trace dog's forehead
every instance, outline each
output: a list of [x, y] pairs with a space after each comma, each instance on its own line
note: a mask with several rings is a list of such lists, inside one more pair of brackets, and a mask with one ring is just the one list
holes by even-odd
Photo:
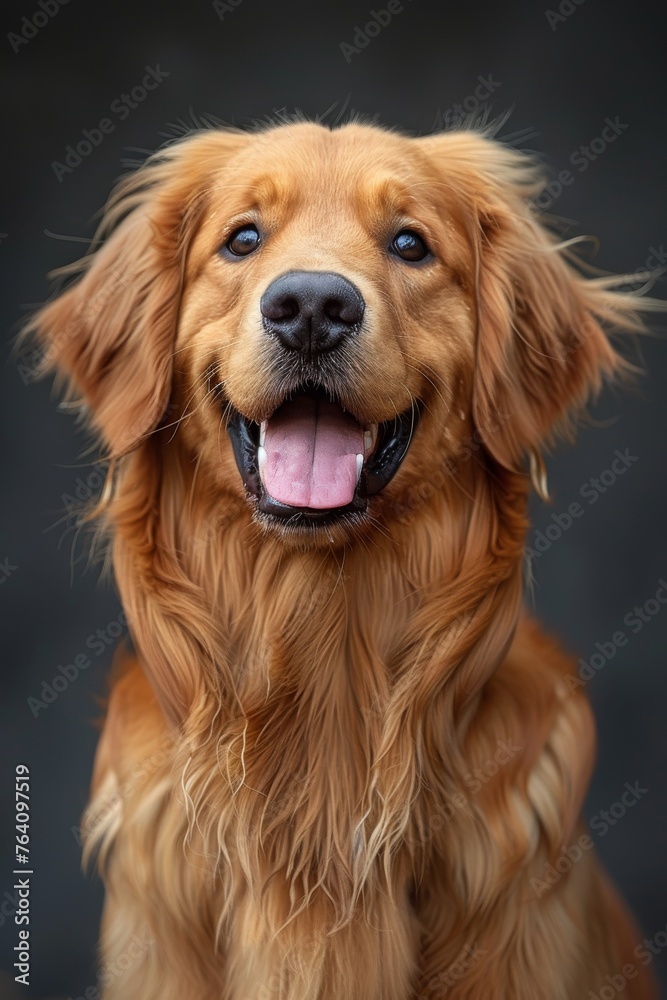
[[332, 130], [312, 122], [278, 127], [249, 136], [246, 144], [224, 168], [221, 187], [241, 191], [261, 207], [282, 207], [291, 211], [299, 204], [307, 206], [330, 203], [334, 198], [342, 211], [346, 203], [357, 210], [398, 209], [401, 204], [415, 200], [415, 186], [428, 175], [428, 161], [413, 139], [372, 126], [350, 125]]

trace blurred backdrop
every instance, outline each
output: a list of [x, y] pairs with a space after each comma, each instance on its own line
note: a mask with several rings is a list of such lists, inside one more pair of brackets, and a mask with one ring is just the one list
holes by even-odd
[[[86, 4], [81, 0], [26, 0], [4, 4], [2, 88], [4, 153], [0, 234], [5, 342], [1, 405], [0, 607], [3, 612], [0, 799], [0, 997], [14, 997], [13, 784], [17, 763], [30, 766], [32, 805], [31, 987], [18, 987], [16, 996], [72, 998], [95, 996], [95, 946], [102, 894], [95, 877], [81, 875], [77, 826], [87, 792], [96, 739], [95, 724], [113, 650], [124, 632], [114, 591], [87, 562], [85, 542], [73, 527], [72, 506], [96, 491], [101, 480], [69, 415], [59, 412], [48, 384], [34, 382], [34, 357], [9, 358], [10, 341], [25, 310], [47, 297], [46, 272], [81, 255], [94, 227], [94, 216], [126, 163], [163, 143], [173, 124], [206, 112], [240, 126], [278, 111], [359, 113], [419, 134], [488, 103], [495, 114], [512, 109], [504, 133], [532, 132], [517, 144], [537, 150], [555, 178], [541, 205], [564, 221], [567, 233], [593, 233], [600, 241], [592, 259], [601, 268], [626, 272], [667, 264], [667, 134], [664, 110], [665, 5], [595, 0], [517, 0], [512, 4], [431, 0], [340, 0], [330, 3], [254, 0]], [[586, 808], [597, 848], [650, 940], [667, 928], [665, 667], [667, 608], [654, 598], [667, 573], [664, 524], [667, 471], [665, 460], [667, 345], [657, 336], [640, 345], [646, 372], [638, 391], [605, 394], [574, 450], [563, 450], [548, 463], [553, 503], [534, 505], [532, 604], [545, 624], [589, 665], [587, 687], [599, 721], [599, 762]], [[643, 789], [632, 808], [618, 807], [626, 781]], [[89, 664], [65, 685], [51, 682], [78, 659]], [[652, 959], [667, 984], [667, 950]], [[620, 629], [628, 636], [624, 646], [612, 639]], [[567, 519], [573, 502], [583, 513]]]

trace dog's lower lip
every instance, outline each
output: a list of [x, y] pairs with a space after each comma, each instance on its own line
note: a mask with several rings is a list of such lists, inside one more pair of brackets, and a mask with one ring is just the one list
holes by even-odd
[[363, 430], [364, 452], [360, 470], [357, 464], [357, 482], [351, 502], [341, 506], [317, 509], [282, 503], [269, 494], [264, 485], [260, 469], [266, 459], [264, 447], [268, 421], [256, 422], [247, 418], [231, 405], [228, 410], [227, 431], [233, 447], [236, 463], [248, 494], [256, 500], [258, 510], [264, 517], [287, 522], [293, 527], [322, 527], [340, 520], [350, 520], [351, 516], [363, 514], [366, 510], [369, 498], [380, 493], [397, 472], [408, 450], [414, 430], [420, 415], [420, 408], [418, 402], [394, 418], [379, 424], [366, 425]]

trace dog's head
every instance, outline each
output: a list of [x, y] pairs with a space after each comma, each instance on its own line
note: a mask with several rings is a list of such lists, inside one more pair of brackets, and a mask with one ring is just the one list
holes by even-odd
[[360, 525], [391, 520], [409, 487], [435, 487], [471, 450], [507, 468], [519, 468], [620, 364], [601, 325], [634, 326], [634, 301], [578, 274], [530, 206], [539, 184], [530, 159], [480, 133], [461, 131], [415, 139], [356, 123], [333, 130], [300, 122], [252, 134], [229, 131], [202, 132], [167, 148], [122, 184], [107, 213], [104, 244], [86, 260], [82, 278], [38, 313], [32, 324], [48, 348], [49, 362], [68, 375], [111, 454], [122, 455], [146, 443], [160, 425], [174, 424], [162, 441], [180, 438], [207, 476], [207, 489], [247, 496], [255, 519], [269, 530], [314, 539], [350, 537]]

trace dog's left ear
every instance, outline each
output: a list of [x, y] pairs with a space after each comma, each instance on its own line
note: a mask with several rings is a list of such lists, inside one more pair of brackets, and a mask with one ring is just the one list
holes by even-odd
[[37, 339], [45, 353], [44, 371], [54, 371], [67, 379], [71, 395], [85, 404], [93, 427], [98, 431], [111, 456], [121, 456], [133, 448], [158, 425], [167, 408], [171, 392], [172, 364], [183, 278], [189, 244], [205, 206], [205, 181], [223, 168], [227, 159], [245, 140], [243, 134], [216, 130], [195, 134], [154, 155], [140, 169], [121, 182], [108, 204], [98, 238], [99, 248], [63, 272], [82, 273], [76, 282], [38, 311], [26, 326], [25, 334]]
[[539, 173], [530, 157], [478, 133], [461, 131], [420, 139], [432, 155], [437, 152], [440, 175], [448, 176], [447, 190], [460, 190], [466, 204], [477, 315], [473, 396], [473, 417], [477, 432], [488, 452], [505, 467], [518, 469], [527, 454], [533, 457], [557, 433], [569, 430], [571, 422], [601, 388], [604, 380], [630, 368], [611, 345], [604, 328], [635, 332], [644, 329], [638, 311], [656, 304], [613, 289], [616, 279], [585, 279], [574, 267], [566, 246], [560, 245], [541, 223], [533, 202], [542, 187]]

